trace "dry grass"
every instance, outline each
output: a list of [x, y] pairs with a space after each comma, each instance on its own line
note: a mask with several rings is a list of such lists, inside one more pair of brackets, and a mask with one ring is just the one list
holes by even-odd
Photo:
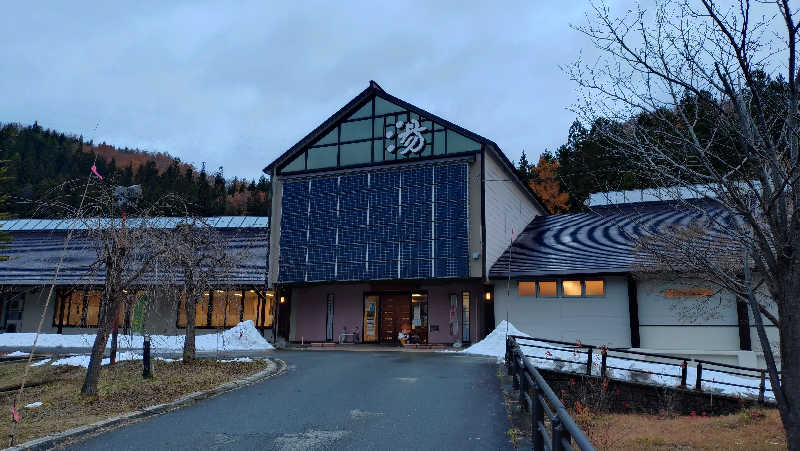
[[716, 417], [688, 416], [670, 417], [636, 414], [619, 414], [577, 415], [576, 419], [596, 447], [601, 450], [633, 450], [658, 449], [673, 450], [677, 449], [698, 450], [740, 449], [745, 450], [782, 450], [787, 448], [783, 427], [777, 410], [746, 410], [736, 414]]
[[[113, 368], [103, 367], [98, 387], [98, 396], [88, 397], [79, 394], [85, 372], [84, 368], [45, 365], [31, 368], [19, 409], [21, 419], [16, 430], [15, 443], [21, 443], [28, 440], [93, 422], [151, 405], [168, 402], [188, 393], [212, 388], [227, 382], [245, 377], [266, 367], [266, 361], [219, 363], [205, 358], [191, 363], [153, 361], [153, 379], [143, 380], [141, 376], [141, 362], [128, 361], [117, 363]], [[0, 363], [0, 423], [0, 445], [6, 446], [11, 427], [11, 410], [25, 362]], [[24, 408], [25, 404], [42, 401], [42, 406], [34, 408]]]

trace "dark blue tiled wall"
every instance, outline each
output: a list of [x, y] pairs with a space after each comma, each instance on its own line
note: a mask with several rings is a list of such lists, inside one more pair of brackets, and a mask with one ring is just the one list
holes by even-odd
[[280, 282], [464, 277], [468, 277], [468, 258], [467, 163], [458, 163], [299, 180], [283, 183], [279, 278]]

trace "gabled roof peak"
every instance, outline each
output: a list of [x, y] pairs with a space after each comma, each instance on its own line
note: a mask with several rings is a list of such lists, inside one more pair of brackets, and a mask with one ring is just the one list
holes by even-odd
[[381, 92], [385, 92], [380, 86], [378, 83], [373, 80], [370, 80], [369, 85], [370, 88], [376, 89], [380, 91]]

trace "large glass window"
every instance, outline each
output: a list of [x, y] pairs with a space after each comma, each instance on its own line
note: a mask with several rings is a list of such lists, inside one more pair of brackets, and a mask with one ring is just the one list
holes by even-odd
[[[218, 290], [203, 293], [201, 300], [196, 305], [195, 326], [200, 328], [209, 327], [231, 327], [242, 321], [252, 320], [256, 327], [273, 327], [273, 308], [274, 296], [272, 292], [252, 290], [232, 289], [230, 290]], [[177, 327], [186, 327], [185, 299], [182, 298], [178, 306]]]
[[[375, 96], [373, 116], [373, 99], [366, 103], [353, 114], [336, 125], [322, 137], [310, 145], [280, 169], [281, 173], [336, 167], [350, 166], [383, 161], [479, 151], [481, 147], [480, 143], [417, 114], [383, 99]], [[423, 142], [418, 151], [401, 154], [403, 143], [398, 136], [408, 132], [414, 137], [418, 132]], [[414, 126], [410, 121], [417, 121], [420, 129], [410, 130], [409, 126]]]
[[[54, 327], [60, 325], [64, 327], [97, 327], [99, 322], [99, 312], [102, 290], [74, 290], [67, 294], [60, 294], [56, 296], [55, 308], [53, 322]], [[123, 303], [120, 307], [117, 320], [120, 327], [124, 327], [125, 311], [127, 304]]]

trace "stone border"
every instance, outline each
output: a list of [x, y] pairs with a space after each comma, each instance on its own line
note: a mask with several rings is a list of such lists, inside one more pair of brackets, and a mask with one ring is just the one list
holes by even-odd
[[188, 406], [198, 401], [212, 397], [265, 380], [277, 375], [283, 374], [288, 368], [283, 360], [275, 358], [269, 358], [267, 368], [243, 379], [229, 382], [208, 390], [190, 393], [168, 403], [154, 405], [138, 410], [129, 412], [90, 424], [73, 428], [66, 431], [35, 439], [4, 450], [40, 450], [51, 449], [61, 444], [85, 438], [100, 432], [105, 432], [112, 429]]

